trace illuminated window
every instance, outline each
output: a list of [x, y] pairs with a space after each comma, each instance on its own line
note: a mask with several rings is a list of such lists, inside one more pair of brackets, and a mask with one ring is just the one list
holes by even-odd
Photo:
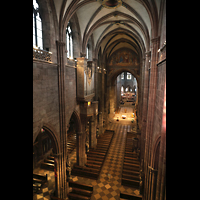
[[33, 0], [33, 46], [35, 46], [41, 49], [43, 49], [43, 45], [42, 30], [42, 21], [40, 17], [39, 8], [39, 6], [37, 2], [35, 1], [37, 0]]
[[124, 73], [125, 72], [121, 73], [121, 79], [124, 79]]
[[73, 59], [73, 45], [72, 32], [70, 24], [70, 22], [69, 22], [67, 27], [66, 30], [66, 36], [67, 50], [67, 58]]
[[131, 79], [131, 73], [127, 72], [127, 79]]
[[89, 56], [89, 45], [87, 45], [86, 52], [86, 57], [88, 60]]

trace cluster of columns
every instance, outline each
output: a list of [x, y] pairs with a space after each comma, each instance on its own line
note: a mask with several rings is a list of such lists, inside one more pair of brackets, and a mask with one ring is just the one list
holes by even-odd
[[[158, 80], [158, 51], [160, 44], [160, 37], [157, 37], [151, 40], [151, 51], [146, 52], [143, 62], [142, 85], [143, 90], [142, 95], [142, 101], [141, 130], [141, 161], [142, 171], [144, 175], [143, 181], [144, 185], [144, 192], [143, 196], [144, 200], [152, 200], [156, 199], [156, 200], [164, 198], [163, 192], [165, 185], [165, 169], [165, 164], [164, 160], [163, 155], [165, 155], [165, 145], [166, 137], [165, 133], [161, 132], [160, 137], [158, 148], [157, 150], [154, 150], [155, 140], [153, 145], [153, 136], [155, 115], [155, 111], [156, 95]], [[163, 166], [159, 170], [158, 166], [154, 166], [157, 158], [159, 161], [159, 166]]]
[[[65, 96], [65, 67], [66, 59], [64, 54], [65, 50], [65, 43], [60, 41], [56, 41], [57, 50], [58, 76], [59, 98], [59, 110], [60, 132], [60, 153], [54, 154], [55, 160], [55, 193], [57, 197], [65, 199], [67, 196], [68, 191], [66, 167], [67, 159], [67, 134], [68, 128], [66, 123]], [[77, 165], [84, 166], [87, 160], [86, 152], [85, 148], [86, 132], [87, 118], [88, 120], [87, 111], [87, 105], [86, 107], [87, 102], [84, 98], [84, 84], [82, 89], [81, 85], [84, 81], [84, 65], [88, 65], [84, 57], [79, 57], [81, 58], [77, 58], [79, 65], [76, 70], [77, 76], [77, 91], [78, 103], [80, 107], [80, 113], [79, 120], [79, 125], [77, 133]], [[94, 109], [89, 121], [89, 144], [91, 148], [95, 148], [97, 144], [96, 131], [97, 123], [98, 105], [98, 101], [93, 101], [92, 104]], [[102, 106], [99, 113], [99, 128], [103, 133], [103, 121]], [[96, 71], [94, 76], [97, 76]], [[95, 85], [95, 91], [96, 89], [96, 83]]]

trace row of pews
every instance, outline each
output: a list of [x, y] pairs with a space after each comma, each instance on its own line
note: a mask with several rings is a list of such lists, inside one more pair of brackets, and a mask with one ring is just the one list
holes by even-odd
[[45, 160], [41, 163], [40, 168], [52, 171], [54, 171], [54, 155], [53, 157], [51, 153], [49, 157], [48, 155], [46, 159], [43, 159]]
[[42, 191], [41, 190], [45, 185], [46, 187], [47, 179], [47, 173], [46, 176], [38, 174], [33, 173], [33, 195], [38, 193]]
[[91, 185], [83, 184], [69, 180], [69, 186], [71, 189], [71, 190], [67, 195], [69, 199], [70, 200], [90, 200], [91, 197], [93, 192], [93, 186]]
[[97, 180], [98, 178], [102, 167], [106, 156], [113, 138], [115, 132], [112, 130], [105, 130], [104, 134], [101, 135], [97, 140], [97, 145], [95, 149], [89, 149], [89, 152], [87, 152], [87, 164], [86, 162], [85, 166], [79, 166], [75, 164], [72, 170], [71, 174], [76, 176], [80, 176], [88, 178]]
[[[49, 157], [48, 155], [47, 158], [41, 163], [40, 168], [52, 171], [54, 171], [54, 157], [51, 153]], [[69, 155], [76, 147], [76, 133], [70, 133], [68, 137], [67, 148]]]
[[126, 199], [131, 200], [142, 200], [142, 196], [138, 196], [130, 194], [124, 193], [121, 192], [120, 195], [120, 200]]
[[67, 150], [70, 155], [71, 153], [74, 149], [75, 149], [77, 144], [76, 141], [76, 133], [75, 132], [71, 132], [68, 134], [67, 141]]
[[131, 132], [127, 132], [126, 144], [125, 149], [124, 160], [122, 173], [122, 177], [121, 184], [129, 187], [133, 187], [139, 189], [140, 179], [140, 172], [139, 174], [140, 167], [140, 163], [137, 157], [137, 155], [136, 153], [132, 151], [133, 143], [133, 139], [132, 141], [133, 135]]

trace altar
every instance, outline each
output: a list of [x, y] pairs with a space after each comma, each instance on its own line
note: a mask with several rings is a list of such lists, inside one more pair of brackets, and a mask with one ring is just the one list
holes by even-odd
[[122, 119], [126, 119], [126, 115], [122, 115]]

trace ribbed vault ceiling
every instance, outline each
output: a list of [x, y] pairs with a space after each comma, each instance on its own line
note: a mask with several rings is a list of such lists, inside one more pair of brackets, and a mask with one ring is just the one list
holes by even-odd
[[51, 0], [55, 2], [54, 3], [58, 22], [60, 25], [62, 19], [62, 24], [66, 25], [75, 12], [76, 13], [78, 20], [80, 28], [80, 32], [82, 43], [81, 52], [85, 53], [88, 40], [91, 36], [93, 37], [95, 54], [96, 55], [92, 57], [96, 57], [101, 46], [102, 53], [106, 53], [107, 55], [111, 55], [115, 51], [122, 47], [122, 46], [131, 49], [137, 53], [141, 53], [149, 50], [150, 43], [150, 39], [153, 33], [152, 31], [154, 27], [152, 27], [158, 19], [160, 4], [161, 0], [122, 0], [122, 5], [116, 8], [107, 8], [102, 5], [102, 0]]

